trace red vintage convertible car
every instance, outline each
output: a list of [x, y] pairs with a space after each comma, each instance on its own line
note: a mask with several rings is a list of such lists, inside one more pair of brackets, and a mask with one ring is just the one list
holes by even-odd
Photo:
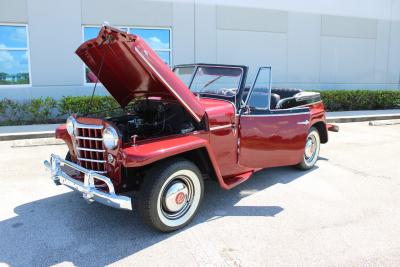
[[215, 179], [223, 189], [230, 189], [250, 178], [252, 174], [260, 169], [279, 166], [296, 165], [301, 169], [308, 169], [314, 166], [318, 158], [321, 143], [326, 143], [328, 138], [324, 107], [319, 94], [292, 89], [271, 89], [271, 68], [261, 67], [252, 84], [246, 87], [247, 66], [236, 65], [194, 64], [176, 66], [172, 71], [141, 38], [104, 25], [97, 37], [82, 44], [76, 52], [120, 105], [120, 109], [111, 117], [105, 117], [100, 114], [72, 115], [56, 131], [56, 137], [65, 141], [70, 150], [65, 158], [53, 154], [45, 166], [50, 169], [52, 178], [57, 185], [62, 184], [83, 193], [83, 197], [90, 202], [96, 201], [117, 208], [131, 210], [135, 205], [145, 222], [162, 231], [172, 231], [187, 225], [199, 209], [204, 190], [203, 179]]

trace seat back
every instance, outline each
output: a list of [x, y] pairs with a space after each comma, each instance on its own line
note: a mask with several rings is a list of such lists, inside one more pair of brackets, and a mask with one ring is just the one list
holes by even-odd
[[[259, 109], [264, 109], [268, 107], [269, 97], [269, 93], [267, 92], [252, 92], [251, 96], [248, 103], [249, 107]], [[280, 100], [280, 96], [276, 94], [271, 94], [271, 100], [270, 109], [275, 109], [277, 104]]]
[[296, 94], [303, 91], [304, 90], [292, 88], [272, 88], [271, 92], [274, 94], [278, 94], [280, 96], [280, 100], [281, 99], [292, 97]]

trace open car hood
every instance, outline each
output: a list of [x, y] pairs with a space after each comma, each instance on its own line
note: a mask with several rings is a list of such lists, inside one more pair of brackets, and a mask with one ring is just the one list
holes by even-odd
[[124, 107], [135, 98], [140, 97], [151, 97], [166, 100], [178, 101], [193, 117], [196, 121], [200, 122], [205, 112], [204, 107], [186, 86], [169, 68], [149, 46], [138, 36], [126, 33], [117, 29], [107, 26], [103, 26], [99, 34], [96, 38], [86, 41], [76, 50], [76, 54], [81, 58], [93, 73], [122, 107]]

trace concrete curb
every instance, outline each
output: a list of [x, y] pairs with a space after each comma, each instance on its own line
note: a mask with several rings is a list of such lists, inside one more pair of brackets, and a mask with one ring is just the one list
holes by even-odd
[[54, 131], [44, 131], [40, 132], [30, 132], [14, 133], [10, 133], [0, 134], [0, 141], [9, 141], [25, 139], [30, 139], [45, 138], [54, 137]]
[[390, 114], [386, 115], [369, 115], [353, 116], [333, 117], [328, 117], [327, 120], [328, 123], [339, 123], [358, 122], [372, 121], [379, 120], [389, 120], [400, 119], [400, 114]]
[[[338, 123], [361, 122], [369, 121], [384, 120], [391, 120], [400, 119], [400, 114], [390, 114], [386, 115], [371, 115], [351, 116], [333, 117], [329, 117], [326, 119], [328, 123]], [[54, 137], [54, 131], [42, 131], [40, 132], [32, 132], [12, 133], [8, 133], [0, 134], [0, 141], [9, 141], [27, 139], [50, 138]]]
[[369, 124], [371, 126], [380, 126], [391, 125], [395, 125], [400, 124], [400, 119], [395, 119], [397, 120], [386, 120], [374, 121], [370, 121]]

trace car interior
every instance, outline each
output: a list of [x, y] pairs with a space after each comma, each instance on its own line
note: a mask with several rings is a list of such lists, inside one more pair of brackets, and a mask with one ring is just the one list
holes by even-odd
[[[270, 108], [271, 110], [276, 109], [285, 109], [295, 107], [301, 105], [295, 101], [295, 96], [304, 91], [300, 89], [282, 88], [272, 88], [271, 93], [271, 99]], [[267, 107], [268, 102], [269, 98], [269, 93], [267, 88], [254, 88], [252, 93], [252, 97], [250, 98], [248, 103], [249, 107], [254, 108], [263, 108]], [[246, 99], [249, 93], [250, 87], [246, 87], [243, 95], [243, 99]]]

